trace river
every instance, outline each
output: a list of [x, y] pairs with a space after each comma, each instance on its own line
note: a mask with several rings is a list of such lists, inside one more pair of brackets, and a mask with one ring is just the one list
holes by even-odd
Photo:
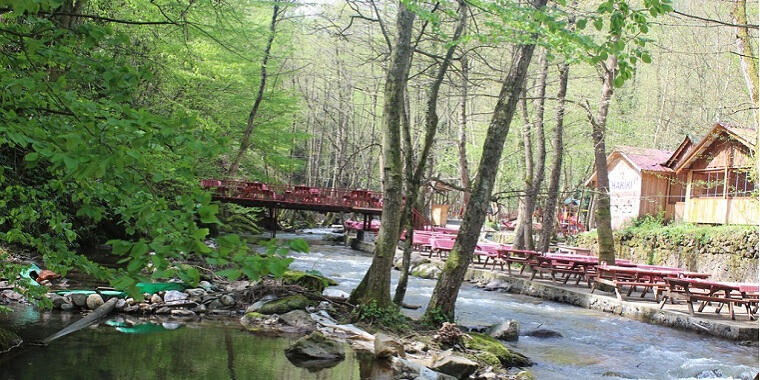
[[[523, 331], [539, 327], [559, 331], [563, 338], [542, 339], [522, 336], [519, 341], [507, 345], [531, 358], [537, 364], [530, 369], [538, 379], [682, 379], [699, 378], [750, 379], [757, 372], [758, 348], [739, 345], [733, 342], [639, 322], [567, 305], [514, 294], [482, 291], [469, 284], [464, 284], [457, 303], [457, 323], [468, 326], [484, 326], [510, 319], [519, 320]], [[361, 361], [348, 349], [346, 360], [333, 368], [312, 372], [294, 366], [284, 357], [283, 350], [294, 338], [255, 336], [243, 330], [233, 320], [201, 323], [152, 325], [146, 329], [154, 332], [142, 334], [123, 333], [111, 326], [101, 324], [62, 338], [45, 347], [32, 347], [0, 357], [0, 379], [332, 379], [349, 380], [361, 378]], [[323, 231], [317, 230], [310, 235], [279, 234], [278, 238], [302, 237], [310, 241], [311, 247], [309, 254], [295, 254], [292, 269], [317, 270], [339, 282], [338, 288], [347, 292], [357, 285], [371, 261], [371, 255], [320, 241]], [[10, 315], [0, 316], [0, 326], [16, 331], [28, 341], [38, 340], [75, 320], [79, 316], [58, 312], [40, 313], [27, 306]], [[434, 280], [410, 278], [406, 302], [425, 306], [435, 284]], [[404, 311], [413, 317], [420, 316], [423, 310]], [[705, 377], [709, 370], [720, 376]], [[393, 271], [394, 286], [399, 272]]]

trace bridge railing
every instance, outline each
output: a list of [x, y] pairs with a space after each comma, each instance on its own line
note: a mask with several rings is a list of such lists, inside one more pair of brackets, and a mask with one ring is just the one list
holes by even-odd
[[277, 185], [272, 185], [259, 182], [252, 182], [233, 180], [202, 179], [200, 184], [203, 188], [214, 191], [216, 196], [229, 199], [254, 200], [304, 204], [339, 206], [378, 209], [382, 209], [382, 193], [373, 191], [345, 189], [321, 188], [307, 186]]

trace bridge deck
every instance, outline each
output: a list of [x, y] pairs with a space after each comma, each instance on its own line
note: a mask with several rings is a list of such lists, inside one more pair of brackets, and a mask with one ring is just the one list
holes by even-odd
[[380, 215], [382, 211], [382, 200], [381, 193], [367, 190], [330, 189], [305, 186], [271, 185], [258, 182], [249, 182], [233, 180], [223, 180], [205, 179], [200, 182], [203, 188], [213, 191], [213, 199], [247, 206], [277, 209], [292, 209], [325, 212], [353, 212], [368, 215]]

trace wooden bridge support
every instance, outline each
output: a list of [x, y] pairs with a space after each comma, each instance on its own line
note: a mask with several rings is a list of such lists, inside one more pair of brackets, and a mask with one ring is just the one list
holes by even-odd
[[276, 232], [278, 224], [277, 211], [279, 211], [275, 208], [271, 207], [269, 209], [269, 216], [272, 226], [272, 238], [276, 238]]

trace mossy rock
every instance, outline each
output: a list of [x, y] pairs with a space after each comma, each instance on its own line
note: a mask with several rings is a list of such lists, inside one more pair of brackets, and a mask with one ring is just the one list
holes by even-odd
[[[465, 339], [465, 345], [468, 349], [477, 350], [490, 354], [496, 357], [501, 364], [505, 367], [523, 367], [532, 365], [533, 363], [529, 358], [519, 353], [511, 351], [496, 339], [487, 335], [478, 333], [468, 333], [470, 339]], [[480, 359], [480, 354], [477, 355]]]
[[263, 305], [259, 311], [262, 314], [283, 314], [296, 309], [304, 309], [308, 306], [314, 306], [317, 302], [309, 299], [302, 295], [292, 295], [280, 299], [269, 302]]
[[17, 335], [11, 331], [5, 330], [0, 328], [0, 354], [9, 351], [22, 343], [22, 339]]
[[297, 285], [310, 290], [321, 294], [327, 286], [339, 285], [337, 282], [324, 276], [300, 271], [286, 271], [283, 275], [283, 284]]
[[483, 351], [482, 351], [475, 355], [476, 359], [487, 364], [488, 365], [496, 367], [501, 365], [501, 362], [499, 358], [495, 355], [489, 352]]

